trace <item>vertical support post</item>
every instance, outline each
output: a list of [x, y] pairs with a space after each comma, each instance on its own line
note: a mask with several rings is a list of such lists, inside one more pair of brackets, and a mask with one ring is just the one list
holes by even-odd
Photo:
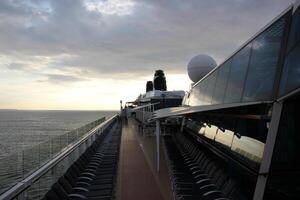
[[180, 131], [182, 134], [186, 121], [186, 116], [184, 116], [182, 120]]
[[22, 148], [22, 177], [24, 180], [25, 176], [25, 164], [24, 166], [25, 162], [24, 159], [25, 161], [24, 154], [25, 156], [24, 149], [25, 148]]
[[269, 128], [263, 155], [263, 158], [260, 166], [259, 173], [257, 181], [253, 199], [263, 199], [265, 189], [269, 171], [272, 159], [273, 152], [276, 140], [279, 125], [282, 109], [282, 102], [275, 102], [273, 105], [272, 116], [270, 124], [270, 128]]
[[53, 152], [52, 141], [52, 137], [50, 140], [50, 158], [52, 158]]
[[157, 162], [157, 172], [159, 172], [160, 168], [160, 121], [158, 120], [156, 120], [156, 146]]
[[144, 109], [146, 108], [142, 108], [142, 125], [144, 122]]

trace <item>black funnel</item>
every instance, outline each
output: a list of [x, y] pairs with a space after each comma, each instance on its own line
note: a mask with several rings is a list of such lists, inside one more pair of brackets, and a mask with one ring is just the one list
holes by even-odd
[[153, 91], [153, 82], [151, 81], [147, 81], [146, 86], [146, 92]]
[[163, 70], [156, 70], [154, 76], [154, 89], [157, 90], [166, 91], [167, 89], [165, 74], [164, 74]]

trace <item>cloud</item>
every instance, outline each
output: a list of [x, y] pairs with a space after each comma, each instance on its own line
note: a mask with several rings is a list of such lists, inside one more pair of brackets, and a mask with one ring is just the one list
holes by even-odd
[[[226, 0], [222, 1], [216, 0], [203, 1], [193, 0], [186, 2], [179, 0], [166, 1], [156, 0], [145, 0], [127, 1], [109, 0], [105, 1], [99, 0], [51, 0], [30, 0], [18, 1], [2, 0], [0, 4], [0, 55], [5, 56], [13, 56], [20, 53], [23, 57], [11, 63], [8, 68], [14, 69], [26, 67], [19, 63], [24, 62], [25, 57], [30, 58], [38, 56], [48, 59], [43, 65], [50, 70], [57, 69], [68, 74], [71, 68], [75, 71], [85, 71], [90, 73], [82, 73], [77, 75], [93, 77], [101, 77], [120, 76], [124, 79], [149, 74], [158, 68], [162, 68], [171, 73], [185, 73], [186, 66], [191, 57], [200, 53], [206, 53], [212, 55], [219, 63], [233, 52], [240, 45], [291, 3], [289, 1], [271, 0]], [[48, 77], [51, 79], [65, 79], [61, 77]], [[70, 82], [78, 80], [70, 78]]]
[[26, 64], [22, 63], [10, 63], [7, 67], [8, 69], [13, 70], [23, 70], [27, 68], [28, 66]]
[[77, 82], [86, 81], [86, 79], [77, 77], [75, 76], [69, 75], [53, 74], [46, 74], [42, 75], [44, 76], [48, 79], [44, 80], [39, 80], [39, 82], [48, 82], [57, 84], [64, 83]]

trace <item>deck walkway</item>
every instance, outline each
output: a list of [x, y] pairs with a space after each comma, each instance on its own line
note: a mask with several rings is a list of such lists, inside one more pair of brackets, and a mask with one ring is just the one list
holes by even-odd
[[169, 199], [171, 195], [166, 195], [155, 175], [145, 156], [145, 151], [142, 149], [137, 137], [137, 129], [136, 124], [132, 119], [127, 123], [123, 123], [122, 133], [121, 150], [121, 155], [119, 165], [119, 175], [118, 185], [117, 198], [123, 200], [132, 200], [139, 199], [148, 200], [160, 200]]

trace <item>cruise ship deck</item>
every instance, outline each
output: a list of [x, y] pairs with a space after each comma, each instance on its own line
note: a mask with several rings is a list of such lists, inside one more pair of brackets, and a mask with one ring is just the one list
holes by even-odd
[[130, 119], [123, 122], [122, 129], [122, 133], [121, 148], [119, 166], [118, 182], [117, 195], [117, 199], [130, 200], [140, 199], [149, 200], [157, 199], [155, 200], [171, 199], [171, 187], [164, 157], [163, 152], [160, 153], [161, 156], [160, 169], [157, 173], [155, 164], [156, 160], [155, 151], [155, 138], [150, 136], [145, 136], [139, 128], [139, 124], [135, 119]]
[[166, 82], [163, 70], [156, 70], [153, 83], [149, 80], [146, 85], [146, 94], [140, 96], [133, 102], [127, 102], [124, 107], [120, 105], [120, 113], [106, 120], [100, 119], [86, 125], [55, 140], [37, 147], [45, 150], [44, 161], [39, 153], [36, 165], [28, 169], [24, 160], [24, 153], [17, 157], [24, 165], [17, 166], [24, 175], [17, 183], [13, 182], [4, 193], [0, 195], [1, 200], [41, 199], [46, 200], [68, 199], [75, 200], [137, 200], [247, 200], [300, 199], [300, 162], [299, 158], [300, 146], [300, 111], [300, 0], [294, 6], [290, 6], [264, 28], [243, 45], [227, 59], [193, 84], [189, 92], [170, 92], [166, 91]]

